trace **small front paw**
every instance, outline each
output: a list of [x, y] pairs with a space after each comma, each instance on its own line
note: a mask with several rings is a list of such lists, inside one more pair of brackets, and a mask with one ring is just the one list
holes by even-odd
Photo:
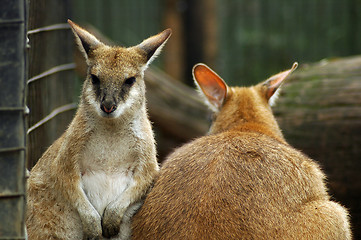
[[100, 236], [88, 236], [84, 235], [83, 240], [100, 240], [103, 238]]
[[90, 240], [95, 240], [102, 239], [102, 234], [101, 219], [99, 214], [97, 213], [94, 214], [86, 216], [82, 219], [83, 229], [83, 239]]
[[120, 226], [123, 214], [123, 211], [121, 211], [116, 208], [109, 208], [109, 207], [105, 209], [102, 220], [102, 226], [103, 236], [109, 238], [115, 236], [119, 233]]

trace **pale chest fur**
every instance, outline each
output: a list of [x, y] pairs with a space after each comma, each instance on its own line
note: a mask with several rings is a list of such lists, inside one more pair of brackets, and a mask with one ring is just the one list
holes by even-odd
[[[82, 186], [89, 200], [96, 210], [102, 215], [105, 209], [108, 204], [121, 196], [121, 195], [133, 181], [133, 172], [137, 167], [143, 156], [139, 151], [140, 148], [147, 148], [146, 144], [147, 134], [143, 132], [139, 121], [134, 121], [132, 124], [123, 129], [119, 127], [106, 128], [98, 127], [94, 132], [86, 144], [80, 166], [82, 178]], [[148, 144], [154, 144], [150, 140]]]

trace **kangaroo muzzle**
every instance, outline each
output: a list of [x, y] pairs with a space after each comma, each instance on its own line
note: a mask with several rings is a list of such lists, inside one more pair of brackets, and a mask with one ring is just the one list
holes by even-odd
[[100, 107], [102, 111], [108, 114], [109, 114], [115, 111], [117, 107], [117, 105], [112, 101], [104, 101], [102, 102]]

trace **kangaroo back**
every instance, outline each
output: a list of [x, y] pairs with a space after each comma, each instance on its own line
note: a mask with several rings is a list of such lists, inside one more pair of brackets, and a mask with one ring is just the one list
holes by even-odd
[[193, 74], [201, 94], [214, 113], [214, 119], [208, 135], [195, 140], [179, 148], [166, 159], [153, 189], [147, 197], [143, 206], [133, 219], [133, 239], [341, 239], [351, 239], [347, 211], [337, 203], [330, 201], [324, 181], [324, 175], [316, 163], [305, 155], [291, 147], [284, 139], [270, 108], [282, 83], [297, 66], [296, 64], [289, 70], [280, 73], [257, 85], [248, 88], [230, 87], [214, 72], [205, 65], [201, 64], [194, 67]]

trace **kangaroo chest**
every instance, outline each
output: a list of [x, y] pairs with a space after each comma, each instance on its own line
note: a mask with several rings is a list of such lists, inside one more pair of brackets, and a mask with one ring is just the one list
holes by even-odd
[[121, 134], [114, 132], [103, 132], [105, 133], [96, 134], [90, 138], [85, 147], [82, 160], [80, 165], [82, 180], [82, 186], [89, 200], [97, 211], [102, 215], [107, 205], [121, 196], [121, 195], [133, 181], [133, 170], [137, 167], [138, 158], [136, 145], [131, 133], [128, 135]]

